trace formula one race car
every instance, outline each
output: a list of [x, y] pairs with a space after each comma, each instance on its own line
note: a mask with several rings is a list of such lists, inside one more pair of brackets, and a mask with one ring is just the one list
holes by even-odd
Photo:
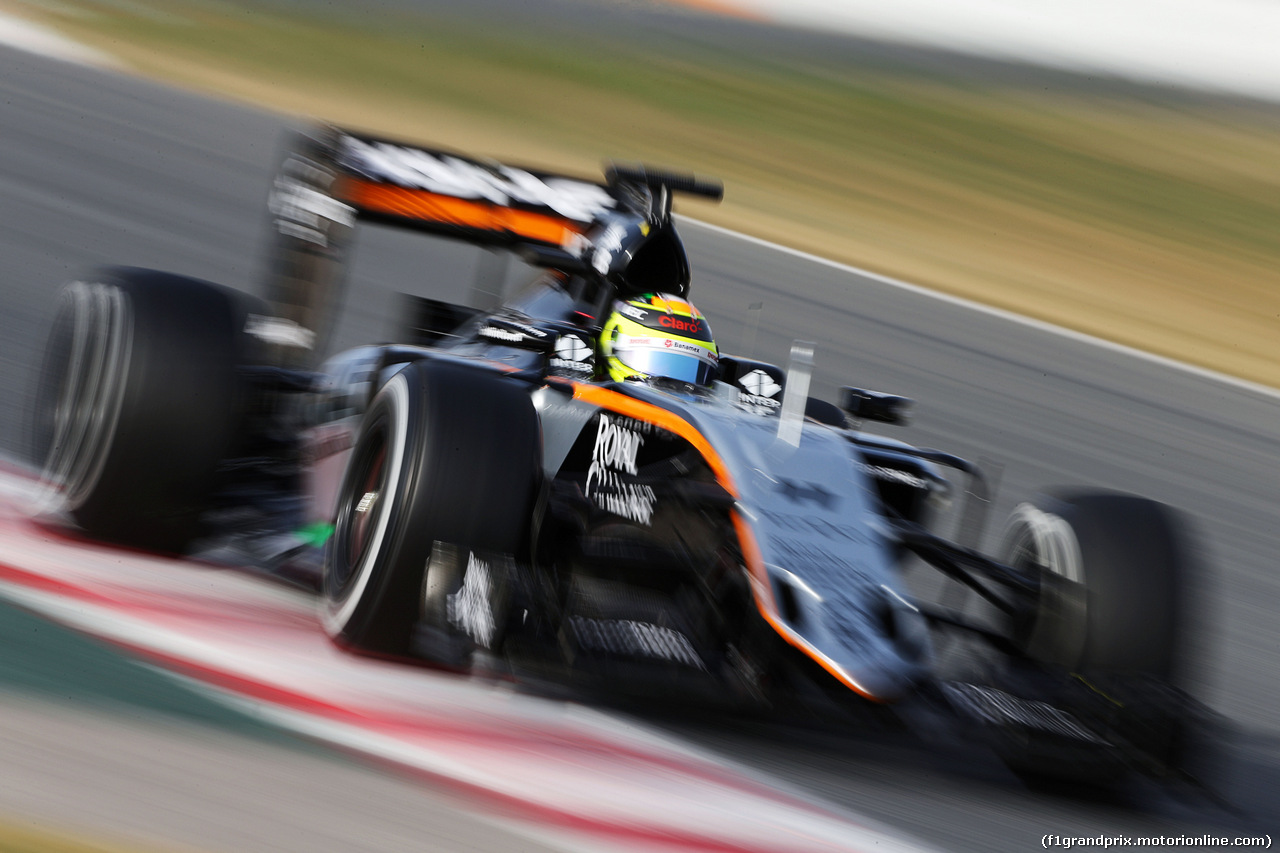
[[[815, 695], [835, 704], [923, 705], [984, 733], [1011, 767], [1026, 775], [1103, 780], [1122, 768], [1176, 773], [1197, 711], [1182, 689], [1191, 547], [1175, 512], [1151, 501], [1119, 494], [1063, 489], [1019, 505], [993, 558], [930, 532], [936, 508], [954, 493], [985, 501], [982, 474], [964, 459], [860, 431], [862, 422], [905, 423], [909, 399], [846, 387], [836, 404], [808, 397], [812, 349], [797, 343], [788, 368], [717, 352], [703, 318], [688, 301], [691, 271], [670, 212], [674, 193], [720, 197], [718, 183], [637, 167], [611, 166], [603, 183], [479, 161], [449, 153], [327, 128], [294, 138], [271, 194], [274, 256], [266, 300], [182, 276], [127, 268], [102, 270], [66, 288], [49, 343], [36, 413], [44, 478], [57, 509], [92, 537], [165, 552], [192, 553], [239, 542], [243, 559], [294, 572], [310, 546], [322, 555], [323, 626], [336, 643], [355, 652], [419, 658], [450, 668], [521, 665], [609, 684], [707, 684], [746, 703], [787, 705], [789, 697]], [[317, 364], [333, 324], [351, 232], [362, 220], [413, 229], [516, 252], [542, 271], [531, 287], [492, 311], [415, 298], [402, 343], [360, 347]], [[971, 591], [984, 612], [932, 606], [907, 589], [903, 568], [924, 564]], [[934, 640], [941, 635], [965, 636], [983, 649], [983, 667], [963, 678], [942, 677]]]

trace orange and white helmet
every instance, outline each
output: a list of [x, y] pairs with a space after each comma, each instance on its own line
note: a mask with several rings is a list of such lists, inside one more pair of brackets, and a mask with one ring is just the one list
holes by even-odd
[[705, 318], [693, 305], [682, 297], [659, 293], [650, 293], [615, 302], [613, 311], [604, 324], [600, 338], [601, 355], [609, 377], [614, 380], [664, 378], [700, 385], [708, 384], [717, 374], [719, 361], [717, 348]]

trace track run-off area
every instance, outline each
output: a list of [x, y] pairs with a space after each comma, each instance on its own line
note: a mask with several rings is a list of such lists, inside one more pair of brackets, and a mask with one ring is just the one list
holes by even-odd
[[534, 836], [553, 835], [564, 849], [739, 851], [917, 850], [921, 848], [834, 809], [767, 783], [747, 771], [639, 726], [571, 703], [547, 702], [515, 692], [510, 686], [344, 655], [324, 637], [314, 597], [229, 570], [82, 542], [28, 518], [22, 508], [35, 500], [31, 481], [9, 475], [0, 481], [1, 596], [160, 667], [249, 715], [391, 767], [463, 796], [479, 810], [535, 827]]

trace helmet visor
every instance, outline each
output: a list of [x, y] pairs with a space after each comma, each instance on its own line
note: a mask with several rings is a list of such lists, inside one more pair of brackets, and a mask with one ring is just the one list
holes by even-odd
[[711, 381], [717, 366], [708, 356], [666, 348], [643, 346], [619, 347], [615, 351], [616, 357], [629, 368], [649, 377], [662, 377], [704, 386]]

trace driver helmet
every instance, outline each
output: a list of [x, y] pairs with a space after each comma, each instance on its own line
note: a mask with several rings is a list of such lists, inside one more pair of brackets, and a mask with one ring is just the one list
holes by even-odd
[[612, 311], [602, 328], [600, 339], [601, 355], [608, 377], [615, 381], [637, 378], [644, 380], [662, 378], [700, 385], [708, 385], [718, 372], [718, 351], [706, 319], [690, 302], [679, 296], [661, 293], [649, 293], [614, 302]]

